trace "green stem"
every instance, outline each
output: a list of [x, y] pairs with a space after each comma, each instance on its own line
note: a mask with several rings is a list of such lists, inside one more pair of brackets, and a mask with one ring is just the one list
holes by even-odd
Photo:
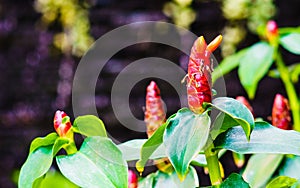
[[277, 68], [280, 74], [280, 76], [284, 84], [287, 94], [289, 101], [290, 106], [292, 113], [294, 124], [294, 130], [300, 131], [300, 106], [295, 88], [290, 78], [289, 70], [288, 69], [285, 65], [281, 56], [280, 52], [277, 52], [276, 62]]
[[[218, 185], [222, 183], [222, 179], [220, 169], [218, 157], [218, 152], [212, 150], [214, 147], [213, 142], [211, 141], [211, 145], [205, 150], [205, 155], [207, 163], [207, 165], [209, 173], [210, 180], [212, 185]], [[211, 140], [213, 139], [209, 138], [209, 140]]]
[[68, 155], [69, 155], [73, 154], [77, 152], [77, 148], [74, 141], [71, 141], [69, 144], [64, 147], [64, 148]]

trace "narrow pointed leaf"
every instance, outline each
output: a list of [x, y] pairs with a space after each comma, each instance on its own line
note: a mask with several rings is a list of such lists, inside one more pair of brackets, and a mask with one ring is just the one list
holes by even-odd
[[300, 55], [300, 33], [292, 33], [285, 35], [281, 37], [280, 38], [280, 43], [284, 48], [290, 52], [295, 54]]
[[41, 177], [48, 171], [51, 166], [53, 158], [52, 153], [52, 145], [48, 146], [45, 146], [36, 148], [33, 152], [30, 153], [26, 161], [23, 165], [21, 169], [20, 174], [18, 185], [19, 188], [32, 188], [35, 180]]
[[[252, 114], [247, 107], [240, 102], [232, 98], [224, 97], [220, 97], [215, 99], [212, 101], [212, 106], [216, 108], [226, 114], [225, 118], [224, 116], [224, 121], [221, 121], [221, 126], [219, 126], [222, 132], [233, 126], [240, 125], [241, 125], [245, 133], [247, 138], [249, 138], [252, 131], [255, 125], [253, 116]], [[233, 122], [235, 121], [236, 123]]]
[[250, 141], [245, 138], [243, 129], [240, 127], [234, 127], [221, 134], [215, 139], [214, 144], [216, 148], [220, 149], [222, 148], [236, 152], [245, 154], [258, 153], [283, 154], [291, 154], [300, 155], [300, 133], [296, 131], [290, 130], [283, 130], [275, 127], [266, 122], [261, 121], [255, 123], [255, 127], [251, 134]]
[[273, 62], [273, 57], [274, 49], [268, 43], [264, 42], [259, 42], [249, 48], [246, 53], [241, 59], [240, 65], [238, 71], [238, 73], [241, 83], [246, 90], [248, 94], [248, 95], [251, 99], [254, 98], [258, 82], [261, 80], [268, 71], [271, 66]]
[[136, 167], [139, 172], [143, 172], [144, 171], [144, 167], [150, 157], [159, 147], [163, 142], [163, 135], [166, 127], [169, 122], [169, 120], [175, 115], [173, 115], [161, 126], [156, 130], [153, 134], [143, 145], [140, 152], [140, 160], [136, 162]]
[[251, 186], [252, 187], [265, 187], [266, 183], [270, 180], [271, 176], [272, 176], [282, 160], [284, 156], [285, 155], [279, 154], [265, 154], [261, 153], [263, 154], [258, 154], [252, 155], [248, 162], [248, 163], [243, 173], [243, 177]]
[[64, 176], [65, 176], [74, 183], [81, 187], [99, 187], [99, 185], [109, 188], [127, 188], [127, 165], [126, 161], [122, 157], [122, 153], [112, 141], [105, 137], [98, 136], [94, 137], [87, 137], [81, 147], [80, 151], [72, 155], [64, 156], [58, 156], [56, 159], [60, 170]]
[[164, 144], [166, 149], [166, 153], [168, 157], [179, 177], [183, 180], [187, 173], [189, 165], [192, 160], [204, 146], [206, 143], [208, 138], [210, 126], [210, 119], [207, 113], [200, 114], [196, 114], [185, 108], [180, 110], [176, 114], [170, 121], [166, 128], [164, 136]]
[[93, 115], [83, 115], [85, 116], [80, 116], [76, 118], [73, 124], [73, 128], [74, 132], [76, 132], [82, 134], [86, 136], [100, 136], [107, 137], [106, 130], [103, 122], [97, 117]]

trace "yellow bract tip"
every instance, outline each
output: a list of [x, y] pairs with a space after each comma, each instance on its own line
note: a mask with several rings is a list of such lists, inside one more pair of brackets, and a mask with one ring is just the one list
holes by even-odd
[[216, 37], [213, 41], [209, 43], [206, 49], [211, 52], [212, 52], [218, 48], [221, 43], [222, 39], [222, 35], [220, 35]]

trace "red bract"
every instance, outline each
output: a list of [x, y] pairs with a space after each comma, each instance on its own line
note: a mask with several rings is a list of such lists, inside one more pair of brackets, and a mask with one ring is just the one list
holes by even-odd
[[272, 20], [268, 22], [266, 28], [266, 36], [268, 40], [268, 41], [273, 42], [278, 38], [279, 34], [278, 35], [278, 30], [277, 23], [274, 21]]
[[291, 129], [291, 116], [289, 111], [289, 107], [288, 100], [281, 95], [279, 94], [278, 93], [275, 97], [275, 98], [272, 111], [272, 122], [273, 126], [275, 126], [281, 129], [287, 130]]
[[137, 188], [138, 186], [138, 181], [137, 176], [132, 170], [128, 170], [128, 188]]
[[220, 35], [214, 39], [208, 46], [203, 36], [199, 37], [195, 42], [191, 50], [188, 68], [187, 85], [188, 102], [190, 110], [198, 114], [204, 112], [203, 103], [206, 102], [211, 102], [212, 98], [211, 84], [212, 86], [211, 74], [213, 70], [212, 66], [212, 62], [210, 58], [211, 54], [220, 44], [222, 40], [222, 36]]
[[160, 95], [160, 91], [157, 85], [154, 81], [151, 81], [147, 88], [146, 101], [145, 117], [144, 121], [146, 122], [147, 130], [148, 137], [149, 137], [153, 134], [155, 130], [165, 122], [166, 114], [163, 106], [163, 102]]
[[56, 131], [60, 137], [66, 137], [67, 135], [67, 133], [69, 133], [72, 126], [70, 120], [69, 116], [64, 112], [59, 110], [57, 110], [54, 117], [54, 127]]
[[236, 99], [237, 100], [243, 104], [249, 109], [252, 114], [253, 115], [254, 115], [253, 108], [252, 107], [246, 98], [242, 96], [237, 96]]

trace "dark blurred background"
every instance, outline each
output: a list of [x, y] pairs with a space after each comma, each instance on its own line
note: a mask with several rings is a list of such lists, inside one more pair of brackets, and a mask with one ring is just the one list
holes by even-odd
[[[300, 26], [300, 0], [279, 0], [275, 1], [267, 0], [234, 0], [230, 1], [188, 0], [131, 0], [127, 1], [117, 0], [70, 0], [66, 1], [46, 0], [0, 0], [0, 116], [0, 187], [17, 187], [12, 181], [13, 172], [19, 169], [26, 159], [31, 141], [38, 136], [43, 136], [53, 131], [53, 115], [57, 109], [65, 110], [73, 119], [71, 100], [71, 94], [73, 75], [80, 58], [94, 40], [115, 28], [133, 22], [150, 20], [157, 21], [166, 21], [188, 28], [197, 35], [204, 35], [208, 42], [221, 32], [228, 40], [215, 52], [216, 59], [220, 61], [225, 56], [233, 53], [239, 49], [250, 45], [259, 40], [256, 34], [255, 28], [271, 19], [275, 19], [280, 27]], [[136, 138], [146, 138], [146, 134], [131, 131], [122, 126], [115, 117], [111, 107], [110, 98], [110, 90], [116, 76], [124, 67], [132, 62], [141, 58], [154, 56], [168, 59], [186, 68], [186, 63], [182, 62], [186, 59], [179, 51], [167, 46], [154, 44], [141, 44], [131, 46], [117, 53], [112, 59], [112, 63], [107, 65], [101, 74], [101, 84], [97, 84], [95, 99], [98, 110], [102, 112], [99, 116], [105, 123], [109, 132], [120, 141]], [[267, 119], [271, 114], [273, 99], [276, 93], [286, 94], [280, 80], [265, 77], [260, 83], [255, 100], [251, 101], [256, 115]], [[130, 98], [132, 113], [140, 119], [143, 119], [143, 110], [145, 95], [145, 89], [150, 79], [140, 81], [133, 89]], [[168, 83], [161, 80], [157, 80], [168, 109], [168, 115], [177, 111], [180, 106], [176, 92]], [[236, 70], [225, 76], [228, 97], [234, 97], [246, 94], [239, 82]], [[287, 63], [299, 62], [300, 58], [284, 51], [284, 57]], [[231, 163], [226, 163], [226, 155], [223, 160], [226, 174], [236, 170]], [[207, 179], [200, 180], [202, 185], [207, 184]], [[300, 94], [300, 88], [298, 83], [297, 88]], [[202, 169], [196, 169], [202, 174]]]

